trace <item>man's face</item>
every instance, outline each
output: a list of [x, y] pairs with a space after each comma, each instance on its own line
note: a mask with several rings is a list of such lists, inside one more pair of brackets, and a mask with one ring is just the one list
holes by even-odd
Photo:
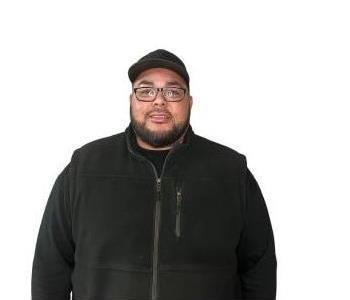
[[[184, 98], [178, 102], [167, 102], [159, 90], [156, 99], [152, 102], [145, 102], [137, 100], [133, 92], [130, 96], [130, 119], [137, 136], [145, 143], [155, 148], [162, 148], [170, 146], [184, 134], [190, 121], [190, 115], [192, 104], [192, 98], [187, 92]], [[140, 73], [133, 84], [133, 88], [140, 87], [178, 87], [187, 89], [186, 83], [180, 75], [168, 69], [162, 68], [151, 68]], [[154, 116], [155, 112], [165, 114], [165, 118]]]

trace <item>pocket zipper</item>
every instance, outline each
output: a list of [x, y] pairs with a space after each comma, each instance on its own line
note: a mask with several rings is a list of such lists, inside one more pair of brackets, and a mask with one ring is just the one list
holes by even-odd
[[176, 220], [175, 233], [176, 237], [180, 237], [181, 233], [180, 232], [181, 212], [182, 195], [181, 190], [181, 189], [177, 187], [176, 205]]

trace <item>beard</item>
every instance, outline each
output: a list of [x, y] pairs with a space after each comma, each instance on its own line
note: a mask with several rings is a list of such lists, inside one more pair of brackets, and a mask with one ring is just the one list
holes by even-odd
[[[178, 140], [186, 131], [189, 124], [190, 118], [190, 109], [188, 113], [186, 120], [180, 123], [174, 123], [172, 118], [170, 121], [172, 122], [172, 128], [168, 130], [158, 131], [152, 131], [146, 127], [146, 120], [142, 122], [135, 119], [133, 113], [131, 105], [130, 108], [130, 118], [132, 126], [137, 136], [144, 142], [154, 147], [158, 147], [160, 148], [170, 146]], [[147, 114], [147, 118], [149, 117]]]

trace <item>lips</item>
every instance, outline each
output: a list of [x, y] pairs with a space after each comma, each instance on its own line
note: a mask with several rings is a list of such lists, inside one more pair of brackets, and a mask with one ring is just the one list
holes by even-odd
[[151, 112], [150, 117], [159, 117], [168, 118], [169, 116], [169, 114], [165, 113], [155, 112], [157, 113], [152, 113]]
[[149, 115], [152, 121], [153, 120], [154, 122], [161, 123], [166, 122], [170, 119], [170, 115], [166, 113], [156, 112], [154, 112]]
[[153, 117], [156, 118], [161, 118], [166, 119], [170, 117], [170, 115], [166, 113], [156, 112], [152, 113], [149, 115], [152, 119]]

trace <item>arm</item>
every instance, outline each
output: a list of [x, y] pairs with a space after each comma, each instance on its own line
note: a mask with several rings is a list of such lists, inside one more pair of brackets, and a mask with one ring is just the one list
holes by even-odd
[[237, 251], [238, 259], [238, 270], [241, 281], [242, 293], [243, 299], [248, 299], [271, 300], [276, 298], [276, 276], [277, 262], [275, 253], [274, 238], [271, 224], [268, 212], [264, 198], [257, 182], [248, 168], [246, 168], [246, 172], [243, 184], [244, 210], [245, 221]]
[[58, 176], [53, 186], [46, 205], [42, 219], [37, 239], [32, 268], [32, 277], [31, 286], [32, 300], [69, 300], [72, 287], [70, 278], [74, 265], [74, 245], [71, 232], [71, 226], [69, 196], [69, 185], [68, 181], [69, 167], [69, 163]]

